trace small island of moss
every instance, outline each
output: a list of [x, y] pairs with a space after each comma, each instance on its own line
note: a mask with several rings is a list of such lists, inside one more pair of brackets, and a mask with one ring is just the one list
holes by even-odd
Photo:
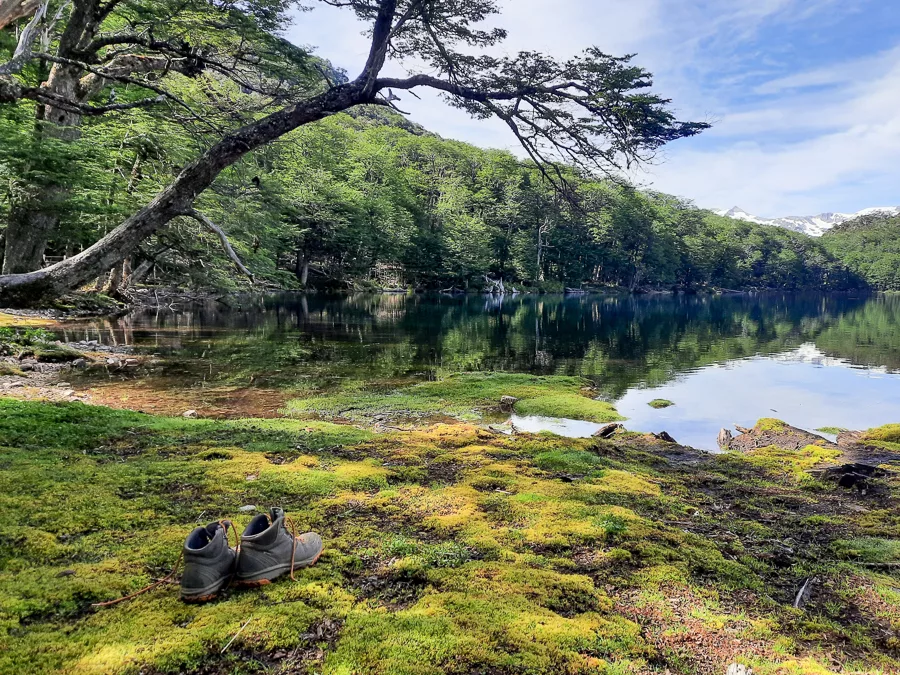
[[654, 399], [648, 403], [649, 406], [656, 409], [661, 409], [670, 407], [676, 405], [672, 401], [665, 399]]

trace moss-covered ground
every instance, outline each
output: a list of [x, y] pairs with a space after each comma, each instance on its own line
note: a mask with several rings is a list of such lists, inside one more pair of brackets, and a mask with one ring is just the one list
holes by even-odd
[[596, 400], [596, 393], [586, 381], [576, 377], [562, 376], [539, 376], [509, 373], [454, 373], [433, 381], [396, 383], [380, 381], [350, 380], [329, 389], [312, 389], [299, 398], [289, 401], [285, 409], [289, 415], [302, 416], [325, 414], [351, 420], [369, 420], [375, 417], [427, 417], [441, 415], [467, 421], [479, 420], [486, 409], [495, 408], [502, 397], [511, 396], [517, 399], [513, 407], [519, 414], [569, 418], [601, 423], [622, 420], [609, 402]]
[[[871, 483], [865, 494], [812, 478], [805, 470], [837, 453], [815, 445], [795, 450], [771, 447], [682, 462], [669, 444], [633, 434], [602, 441], [528, 435], [505, 436], [468, 423], [429, 424], [404, 432], [292, 419], [220, 421], [160, 417], [75, 403], [51, 404], [0, 399], [0, 673], [304, 673], [406, 675], [470, 674], [721, 674], [732, 661], [752, 665], [757, 674], [900, 673], [899, 483], [892, 474]], [[241, 526], [252, 516], [240, 508], [283, 505], [303, 526], [323, 533], [327, 546], [319, 565], [258, 591], [229, 591], [210, 605], [183, 605], [168, 584], [128, 602], [100, 610], [90, 605], [133, 592], [170, 571], [186, 535], [195, 524], [228, 517]], [[399, 408], [469, 412], [501, 393], [523, 401], [584, 396], [573, 381], [505, 380], [500, 387], [475, 377], [415, 386]], [[897, 444], [899, 427], [868, 432], [873, 443]], [[802, 610], [792, 607], [798, 590], [811, 578], [808, 600]], [[363, 410], [378, 411], [378, 392], [363, 392]], [[399, 394], [390, 390], [381, 405], [388, 411]]]

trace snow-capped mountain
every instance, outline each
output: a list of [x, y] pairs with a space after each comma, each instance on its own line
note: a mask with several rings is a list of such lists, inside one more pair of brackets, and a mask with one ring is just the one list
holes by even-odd
[[729, 210], [715, 210], [715, 214], [740, 220], [781, 227], [812, 236], [820, 236], [836, 225], [861, 216], [882, 213], [889, 215], [900, 215], [900, 207], [880, 207], [868, 208], [856, 213], [824, 213], [813, 216], [793, 216], [771, 219], [756, 217], [744, 211], [737, 206]]

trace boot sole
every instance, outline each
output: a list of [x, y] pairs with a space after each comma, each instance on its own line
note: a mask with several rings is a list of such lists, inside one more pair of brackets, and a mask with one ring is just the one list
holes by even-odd
[[[278, 578], [290, 572], [290, 564], [283, 568], [276, 568], [276, 572], [268, 571], [263, 573], [263, 577], [259, 579], [248, 579], [246, 580], [236, 579], [233, 585], [236, 588], [256, 588], [270, 584]], [[295, 561], [293, 568], [294, 570], [314, 566], [324, 551], [324, 546], [312, 559], [304, 561]]]
[[221, 590], [226, 587], [231, 579], [231, 575], [207, 588], [202, 589], [197, 592], [187, 593], [182, 592], [180, 596], [182, 601], [186, 603], [201, 603], [210, 601], [216, 598]]

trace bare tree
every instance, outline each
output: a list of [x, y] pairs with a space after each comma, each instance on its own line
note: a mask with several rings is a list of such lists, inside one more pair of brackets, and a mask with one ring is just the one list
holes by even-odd
[[[666, 142], [696, 134], [708, 127], [705, 123], [678, 122], [668, 108], [669, 101], [647, 92], [653, 81], [647, 72], [631, 64], [630, 57], [612, 57], [592, 47], [576, 58], [563, 61], [528, 51], [508, 59], [471, 54], [500, 42], [505, 36], [503, 29], [481, 29], [482, 21], [498, 12], [496, 0], [319, 0], [351, 11], [372, 26], [369, 54], [358, 76], [347, 82], [328, 77], [319, 91], [289, 91], [269, 114], [238, 129], [222, 134], [220, 140], [179, 173], [154, 199], [85, 251], [47, 268], [26, 273], [0, 276], [0, 302], [27, 303], [73, 290], [119, 262], [157, 230], [177, 216], [192, 215], [195, 198], [212, 184], [221, 171], [248, 153], [297, 128], [359, 105], [395, 106], [381, 92], [430, 88], [443, 93], [448, 103], [480, 119], [495, 116], [503, 120], [547, 178], [562, 188], [565, 183], [558, 162], [573, 164], [585, 170], [607, 174], [648, 159]], [[24, 88], [10, 75], [0, 76], [0, 102], [51, 95], [66, 98], [67, 94], [54, 92], [48, 83], [37, 88]], [[411, 73], [404, 77], [381, 77], [387, 59], [425, 65], [430, 74]], [[109, 73], [79, 62], [93, 76], [114, 79]], [[97, 0], [74, 0], [73, 16]], [[144, 83], [151, 93], [166, 97], [166, 90]], [[52, 62], [60, 62], [58, 56], [41, 55]], [[74, 109], [94, 104], [78, 102]], [[118, 0], [109, 0], [106, 10]]]

